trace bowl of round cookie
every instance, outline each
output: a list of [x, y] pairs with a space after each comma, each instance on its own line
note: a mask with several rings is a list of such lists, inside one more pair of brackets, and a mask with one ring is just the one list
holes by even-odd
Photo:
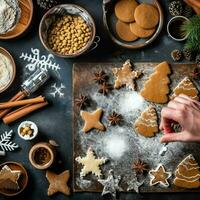
[[41, 42], [46, 49], [51, 53], [55, 55], [60, 57], [69, 58], [76, 57], [88, 51], [91, 47], [94, 42], [94, 40], [96, 33], [96, 27], [93, 19], [91, 15], [83, 8], [77, 5], [73, 4], [62, 4], [54, 7], [49, 10], [43, 17], [40, 23], [39, 30], [39, 34]]
[[116, 44], [122, 47], [130, 49], [137, 49], [142, 48], [152, 43], [158, 36], [162, 29], [163, 25], [163, 19], [164, 21], [163, 12], [161, 6], [157, 0], [103, 0], [103, 17], [104, 25], [112, 41]]

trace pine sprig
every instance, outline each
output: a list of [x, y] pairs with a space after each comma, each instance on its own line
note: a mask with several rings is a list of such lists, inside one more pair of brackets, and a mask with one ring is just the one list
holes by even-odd
[[3, 151], [13, 151], [17, 148], [19, 147], [19, 146], [11, 141], [10, 142], [12, 135], [13, 131], [12, 130], [8, 132], [7, 131], [1, 135], [0, 136], [0, 146]]
[[190, 17], [190, 21], [185, 22], [182, 26], [181, 28], [185, 35], [188, 35], [187, 42], [186, 40], [185, 48], [189, 49], [193, 51], [200, 51], [200, 41], [199, 43], [200, 39], [200, 16], [196, 15], [191, 18]]

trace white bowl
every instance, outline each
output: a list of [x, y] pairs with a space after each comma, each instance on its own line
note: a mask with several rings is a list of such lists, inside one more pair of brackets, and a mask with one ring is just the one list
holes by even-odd
[[[38, 128], [36, 124], [34, 122], [30, 121], [25, 121], [21, 123], [18, 128], [18, 134], [20, 137], [21, 138], [25, 140], [33, 140], [38, 134]], [[23, 126], [24, 127], [25, 124], [27, 124], [31, 125], [31, 129], [33, 129], [33, 136], [32, 137], [26, 136], [22, 136], [20, 132], [20, 130]]]

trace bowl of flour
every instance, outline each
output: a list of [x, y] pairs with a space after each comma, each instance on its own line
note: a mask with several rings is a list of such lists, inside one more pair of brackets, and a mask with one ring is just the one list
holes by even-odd
[[33, 15], [33, 5], [32, 0], [0, 0], [0, 39], [12, 39], [17, 37], [21, 35], [27, 30], [31, 23]]
[[16, 72], [16, 68], [15, 63], [12, 57], [8, 51], [1, 47], [0, 48], [0, 93], [4, 92], [10, 86], [14, 80]]

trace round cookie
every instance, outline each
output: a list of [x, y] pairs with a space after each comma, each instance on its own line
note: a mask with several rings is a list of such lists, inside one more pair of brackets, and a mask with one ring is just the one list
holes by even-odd
[[141, 28], [138, 24], [134, 22], [135, 23], [131, 23], [130, 25], [130, 29], [132, 33], [141, 38], [145, 38], [149, 37], [155, 32], [155, 28], [151, 29], [145, 29]]
[[138, 3], [134, 0], [119, 0], [115, 5], [115, 14], [118, 19], [124, 22], [133, 22], [135, 20], [134, 15], [135, 9], [138, 5]]
[[131, 32], [129, 24], [123, 22], [119, 20], [118, 20], [116, 24], [116, 31], [118, 35], [122, 40], [127, 41], [134, 41], [138, 39], [138, 37]]
[[151, 29], [155, 27], [158, 24], [159, 20], [159, 14], [157, 9], [152, 5], [144, 3], [141, 3], [135, 10], [135, 11], [134, 15], [136, 23], [141, 27], [145, 29]]

